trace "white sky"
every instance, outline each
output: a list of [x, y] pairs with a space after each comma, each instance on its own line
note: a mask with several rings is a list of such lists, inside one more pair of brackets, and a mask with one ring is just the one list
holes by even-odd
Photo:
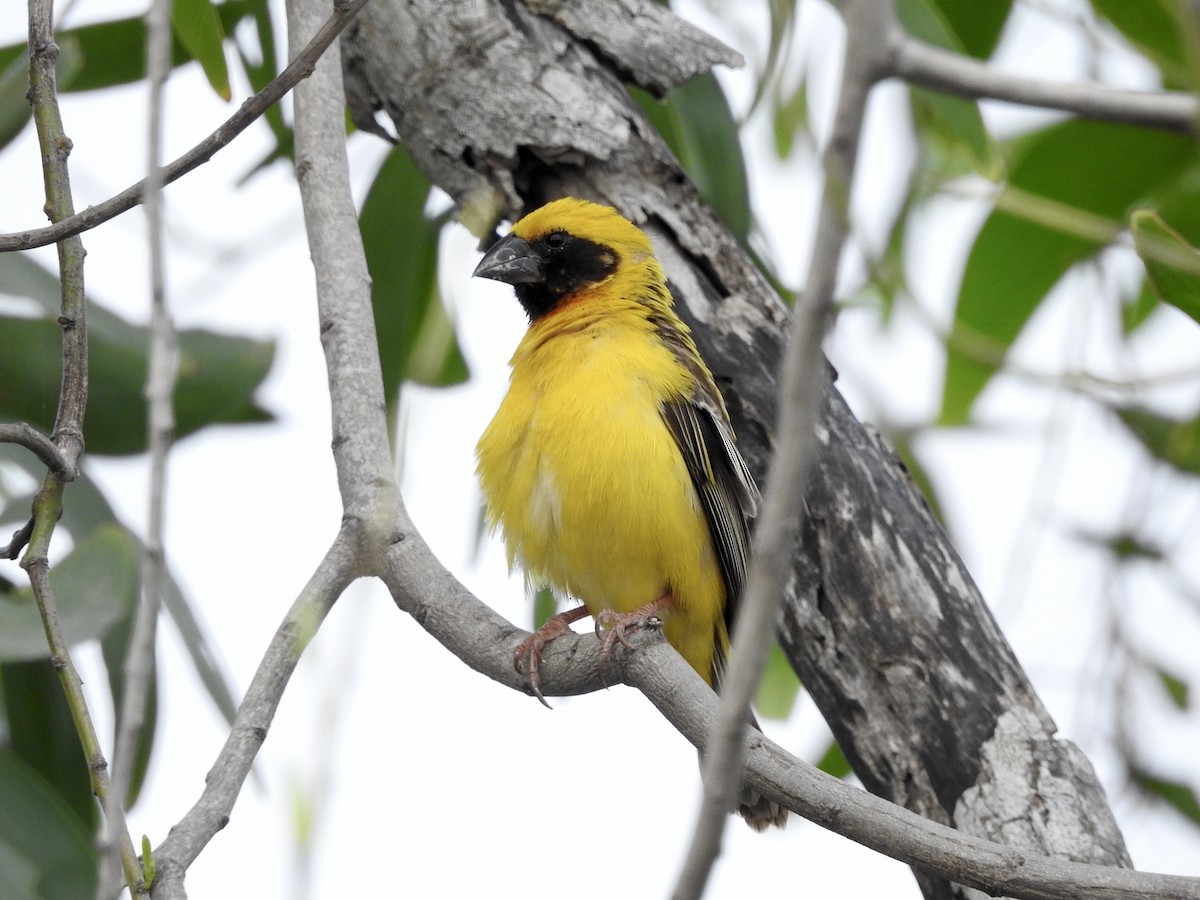
[[[188, 874], [189, 896], [336, 897], [348, 889], [385, 896], [663, 896], [674, 880], [700, 791], [694, 751], [634, 692], [623, 688], [555, 703], [553, 712], [468, 670], [396, 609], [379, 584], [352, 586], [307, 652], [233, 817]], [[181, 327], [202, 326], [278, 340], [277, 362], [259, 398], [280, 420], [270, 427], [222, 428], [181, 442], [170, 460], [167, 540], [171, 561], [240, 694], [276, 626], [334, 535], [340, 512], [330, 453], [327, 399], [311, 276], [294, 178], [278, 166], [239, 189], [233, 183], [266, 150], [265, 129], [253, 128], [214, 160], [168, 190], [170, 304]], [[1123, 790], [1108, 743], [1113, 724], [1095, 695], [1107, 678], [1096, 609], [1119, 598], [1120, 583], [1061, 533], [1084, 522], [1097, 528], [1126, 519], [1135, 494], [1153, 498], [1152, 533], [1187, 536], [1196, 516], [1195, 495], [1149, 472], [1109, 420], [1072, 401], [1058, 404], [1068, 423], [1048, 432], [1049, 394], [1009, 379], [985, 396], [979, 411], [995, 430], [930, 436], [921, 446], [940, 486], [961, 550], [1063, 734], [1080, 743], [1101, 773], [1139, 868], [1197, 873], [1200, 838], [1170, 814], [1141, 807]], [[404, 492], [414, 518], [436, 553], [471, 589], [516, 623], [530, 619], [519, 578], [507, 579], [501, 550], [492, 543], [474, 560], [473, 446], [504, 391], [505, 363], [523, 328], [522, 314], [504, 286], [470, 282], [474, 242], [461, 228], [447, 235], [441, 276], [475, 379], [458, 389], [410, 392]], [[759, 836], [732, 822], [710, 897], [717, 900], [794, 887], [821, 898], [919, 897], [906, 868], [797, 820], [785, 832]], [[160, 735], [143, 800], [131, 813], [131, 828], [157, 844], [198, 795], [227, 730], [192, 674], [173, 627], [162, 629]], [[886, 334], [869, 311], [843, 314], [829, 348], [847, 395], [864, 416], [883, 408], [894, 421], [916, 422], [934, 411], [942, 352], [927, 328], [902, 309]], [[77, 207], [98, 202], [141, 177], [145, 92], [139, 87], [64, 98]], [[810, 239], [803, 218], [816, 202], [811, 164], [778, 164], [766, 150], [766, 123], [755, 122], [747, 147], [759, 219], [791, 285], [800, 282]], [[939, 322], [947, 322], [965, 248], [980, 217], [977, 205], [949, 200], [931, 204], [910, 254], [918, 298]], [[135, 211], [84, 236], [91, 294], [139, 322], [149, 314], [143, 214]], [[1019, 358], [1042, 371], [1060, 368], [1065, 352], [1119, 369], [1142, 361], [1116, 357], [1100, 326], [1079, 332], [1087, 294], [1063, 292], [1020, 345]], [[873, 103], [855, 209], [868, 231], [906, 159], [893, 87]], [[1144, 579], [1138, 582], [1137, 634], [1197, 677], [1197, 625]], [[167, 157], [174, 158], [210, 131], [233, 110], [215, 99], [193, 66], [171, 78]], [[41, 224], [36, 145], [29, 130], [0, 156], [0, 231]], [[1054, 24], [1028, 13], [1002, 62], [1069, 78], [1080, 61]], [[1139, 703], [1162, 765], [1193, 773], [1198, 723], [1178, 723], [1152, 685]], [[145, 460], [91, 460], [91, 470], [128, 525], [143, 530], [147, 503]], [[1195, 328], [1168, 317], [1142, 340], [1146, 370], [1171, 369], [1196, 358]], [[771, 736], [811, 759], [827, 736], [811, 702], [803, 701], [790, 723], [767, 723]], [[800, 33], [823, 33], [809, 61], [816, 84], [830, 84], [832, 15], [810, 3]], [[361, 199], [385, 147], [359, 135], [350, 143], [354, 180]], [[79, 653], [103, 722], [110, 720], [94, 649]], [[116, 4], [79, 0], [71, 14], [74, 23], [113, 16]], [[305, 851], [297, 837], [297, 804], [315, 806], [315, 828]], [[761, 41], [762, 9], [746, 4], [746, 30]], [[0, 24], [4, 43], [23, 37], [15, 15]], [[745, 82], [728, 75], [735, 97], [745, 97]], [[1029, 117], [994, 111], [1006, 123]], [[1120, 72], [1134, 86], [1142, 73]]]

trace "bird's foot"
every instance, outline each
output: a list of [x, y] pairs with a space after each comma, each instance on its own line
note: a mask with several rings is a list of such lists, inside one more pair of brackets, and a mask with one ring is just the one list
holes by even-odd
[[627, 613], [619, 613], [609, 609], [602, 610], [595, 618], [595, 633], [602, 642], [599, 655], [602, 668], [606, 666], [615, 645], [619, 643], [627, 649], [633, 649], [626, 638], [628, 634], [649, 624], [656, 624], [660, 622], [659, 613], [675, 605], [674, 595], [668, 593], [655, 600]]
[[588, 615], [587, 607], [581, 606], [575, 609], [566, 611], [552, 616], [518, 646], [514, 654], [514, 667], [518, 673], [525, 675], [529, 678], [531, 691], [544, 706], [551, 708], [541, 692], [540, 669], [543, 649], [553, 640], [563, 635], [571, 633], [570, 624]]

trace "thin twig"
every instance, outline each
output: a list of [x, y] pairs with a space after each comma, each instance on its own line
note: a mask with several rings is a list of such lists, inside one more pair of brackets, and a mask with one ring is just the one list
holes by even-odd
[[[211, 134], [162, 170], [163, 184], [169, 184], [208, 161], [291, 90], [294, 86], [310, 74], [315, 63], [365, 4], [367, 0], [345, 0], [336, 4], [334, 12], [314, 37], [282, 72], [259, 92], [244, 102], [237, 112]], [[145, 197], [146, 181], [142, 180], [107, 200], [48, 227], [0, 235], [0, 252], [29, 249], [50, 244], [91, 229], [142, 203]]]
[[[52, 472], [48, 473], [34, 504], [28, 547], [21, 563], [29, 575], [47, 637], [52, 663], [57, 670], [89, 769], [93, 791], [103, 805], [109, 795], [107, 766], [61, 626], [49, 579], [48, 548], [61, 511], [65, 482]], [[66, 136], [58, 106], [56, 72], [59, 49], [54, 40], [52, 0], [29, 0], [30, 101], [43, 162], [47, 214], [53, 223], [73, 217], [74, 209], [67, 161], [72, 145]], [[63, 375], [52, 440], [60, 451], [66, 471], [74, 471], [84, 446], [82, 428], [88, 393], [88, 368], [83, 245], [77, 236], [57, 243], [62, 297], [59, 320], [63, 330]], [[106, 827], [116, 833], [124, 876], [133, 891], [141, 885], [143, 877], [119, 803]]]
[[988, 99], [1070, 112], [1085, 118], [1195, 134], [1200, 107], [1192, 94], [1124, 90], [1093, 84], [1063, 84], [1001, 72], [983, 62], [922, 43], [896, 27], [892, 37], [893, 56], [889, 66], [890, 74], [912, 84], [974, 99]]
[[[931, 820], [824, 773], [792, 755], [759, 733], [745, 732], [742, 739], [746, 782], [810, 821], [936, 877], [982, 890], [990, 895], [1035, 900], [1057, 900], [1086, 897], [1090, 900], [1196, 900], [1200, 895], [1200, 878], [1144, 872], [1112, 866], [1080, 863], [1023, 851], [962, 832]], [[676, 729], [703, 752], [722, 703], [665, 641], [636, 634], [631, 641], [636, 650], [621, 655], [623, 681], [643, 692]], [[552, 684], [558, 666], [553, 664], [545, 674]]]
[[722, 832], [738, 795], [744, 757], [746, 724], [750, 703], [762, 674], [793, 557], [807, 479], [816, 448], [815, 427], [820, 415], [825, 377], [822, 343], [830, 320], [838, 267], [848, 230], [848, 206], [868, 93], [883, 71], [890, 20], [890, 4], [871, 0], [847, 0], [841, 8], [847, 31], [842, 82], [833, 130], [824, 157], [825, 182], [806, 293], [796, 308], [783, 364], [776, 446], [764, 492], [764, 505], [756, 526], [749, 572], [734, 633], [730, 670], [722, 685], [720, 712], [713, 725], [703, 765], [704, 796], [689, 849], [673, 896], [679, 900], [699, 900], [720, 850]]
[[72, 481], [78, 474], [77, 468], [70, 466], [54, 442], [26, 423], [0, 423], [0, 442], [14, 443], [24, 447], [34, 453], [43, 464], [58, 478], [63, 481]]
[[[147, 531], [141, 563], [141, 588], [124, 665], [124, 685], [118, 717], [112, 776], [113, 788], [106, 805], [111, 810], [124, 803], [132, 783], [134, 761], [145, 724], [146, 706], [154, 671], [157, 626], [165, 579], [164, 512], [167, 457], [174, 432], [173, 396], [177, 378], [178, 358], [175, 330], [165, 299], [162, 154], [165, 83], [170, 70], [171, 34], [171, 0], [153, 0], [146, 17], [146, 52], [149, 93], [147, 176], [144, 181], [150, 265], [151, 313], [147, 367], [148, 442], [150, 473], [150, 493]], [[97, 900], [104, 900], [106, 887], [102, 878], [97, 889]], [[110, 836], [106, 831], [102, 852]], [[145, 887], [135, 893], [145, 896]]]
[[202, 795], [184, 817], [171, 829], [167, 839], [153, 851], [157, 875], [150, 891], [154, 900], [170, 900], [183, 897], [183, 875], [212, 838], [225, 826], [277, 710], [280, 699], [303, 652], [339, 596], [354, 577], [359, 534], [354, 522], [346, 522], [304, 589], [293, 604], [267, 648], [241, 704], [227, 740], [208, 775]]
[[[401, 507], [392, 474], [381, 374], [365, 262], [348, 180], [339, 57], [336, 45], [316, 65], [311, 80], [296, 92], [297, 171], [317, 278], [317, 298], [332, 401], [333, 446], [343, 504], [342, 527], [335, 542], [271, 642], [239, 710], [230, 737], [212, 769], [203, 795], [154, 853], [158, 875], [151, 891], [155, 900], [173, 900], [184, 896], [184, 873], [217, 831], [224, 827], [300, 655], [346, 586], [357, 576], [378, 567], [391, 538], [392, 512]], [[292, 46], [299, 46], [322, 19], [319, 2], [288, 4], [289, 35]], [[340, 0], [337, 11], [360, 4]]]

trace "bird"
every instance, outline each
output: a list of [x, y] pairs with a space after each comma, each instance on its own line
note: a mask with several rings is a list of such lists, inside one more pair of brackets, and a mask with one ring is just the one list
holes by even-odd
[[[520, 565], [530, 586], [544, 585], [583, 604], [552, 617], [516, 650], [515, 663], [541, 702], [539, 667], [544, 646], [588, 614], [604, 632], [602, 658], [633, 629], [656, 616], [669, 643], [711, 687], [719, 688], [728, 654], [737, 601], [745, 580], [750, 542], [749, 521], [758, 510], [760, 491], [737, 445], [724, 400], [686, 325], [674, 311], [672, 293], [648, 235], [610, 206], [565, 196], [528, 213], [485, 253], [472, 275], [510, 284], [530, 323], [510, 360], [509, 389], [476, 446], [476, 466], [488, 526], [503, 536], [510, 569]], [[738, 811], [756, 831], [785, 823], [787, 810], [744, 787]]]

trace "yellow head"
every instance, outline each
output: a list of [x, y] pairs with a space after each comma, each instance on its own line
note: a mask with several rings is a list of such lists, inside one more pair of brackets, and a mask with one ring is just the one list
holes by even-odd
[[603, 284], [610, 296], [634, 297], [669, 304], [663, 273], [654, 256], [650, 238], [613, 208], [570, 197], [551, 202], [528, 214], [514, 225], [510, 234], [489, 249], [473, 274], [511, 284], [532, 322], [542, 317], [583, 292]]

